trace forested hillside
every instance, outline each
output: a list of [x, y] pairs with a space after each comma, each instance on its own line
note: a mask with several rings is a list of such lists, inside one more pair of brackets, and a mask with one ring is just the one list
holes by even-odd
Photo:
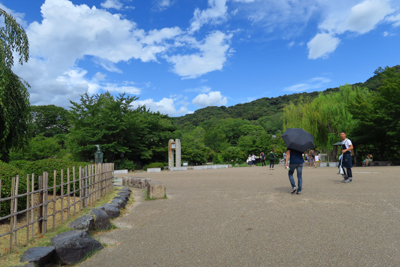
[[[273, 129], [265, 129], [269, 132], [275, 132], [277, 129], [273, 126], [275, 121], [281, 117], [284, 106], [292, 102], [296, 104], [301, 97], [310, 101], [318, 96], [319, 92], [316, 91], [308, 93], [306, 92], [280, 96], [275, 98], [269, 98], [267, 97], [255, 100], [251, 102], [228, 107], [222, 106], [220, 107], [212, 106], [197, 110], [193, 114], [189, 114], [175, 119], [176, 125], [180, 127], [206, 125], [212, 125], [214, 121], [228, 118], [243, 119], [251, 121], [257, 121], [265, 128], [265, 124], [271, 125]], [[376, 74], [367, 80], [367, 81], [354, 84], [352, 86], [366, 87], [374, 92], [382, 83], [383, 77], [377, 75], [386, 69], [380, 67], [373, 73]], [[325, 90], [324, 93], [339, 92], [339, 87], [335, 88], [330, 88]], [[396, 71], [400, 71], [400, 64], [394, 67]]]

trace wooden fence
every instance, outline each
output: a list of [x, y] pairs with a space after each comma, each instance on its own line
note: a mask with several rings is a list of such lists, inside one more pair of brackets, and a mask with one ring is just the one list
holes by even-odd
[[[27, 175], [26, 179], [27, 187], [27, 192], [23, 194], [18, 195], [18, 190], [19, 184], [23, 177], [15, 176], [12, 180], [11, 196], [6, 198], [1, 198], [1, 178], [0, 181], [0, 203], [7, 201], [11, 202], [10, 214], [4, 217], [0, 217], [0, 221], [10, 219], [10, 227], [8, 232], [0, 233], [0, 238], [10, 234], [9, 251], [11, 252], [13, 245], [17, 245], [17, 236], [18, 232], [26, 228], [26, 243], [28, 244], [30, 238], [34, 238], [34, 234], [35, 223], [38, 233], [45, 235], [47, 231], [50, 221], [53, 230], [56, 226], [56, 215], [60, 213], [61, 223], [65, 220], [69, 219], [72, 213], [74, 215], [82, 209], [91, 205], [104, 196], [113, 189], [113, 180], [114, 163], [90, 165], [84, 167], [79, 167], [79, 177], [75, 177], [75, 167], [72, 168], [72, 178], [68, 167], [64, 183], [64, 171], [61, 169], [61, 179], [60, 184], [57, 184], [57, 170], [53, 171], [53, 185], [49, 187], [49, 173], [45, 172], [41, 176], [35, 177], [35, 174]], [[18, 199], [26, 196], [26, 209], [18, 211], [17, 207]], [[17, 226], [17, 216], [25, 215], [26, 223], [22, 225]], [[59, 199], [62, 207], [57, 208], [56, 204]], [[60, 188], [60, 194], [56, 195], [58, 188]], [[39, 185], [35, 187], [35, 182]], [[66, 194], [63, 192], [66, 188]], [[79, 202], [79, 208], [76, 207]]]

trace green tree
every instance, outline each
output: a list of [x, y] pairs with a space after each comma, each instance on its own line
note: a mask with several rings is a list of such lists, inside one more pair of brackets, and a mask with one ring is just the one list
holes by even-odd
[[214, 128], [212, 128], [205, 132], [204, 141], [205, 141], [205, 145], [212, 149], [216, 152], [218, 152], [230, 146], [229, 145], [228, 141], [226, 138], [225, 134], [220, 131], [221, 130]]
[[181, 138], [181, 155], [183, 161], [187, 161], [191, 164], [201, 164], [206, 163], [208, 159], [212, 156], [211, 149], [205, 146], [204, 141], [205, 131], [202, 127], [197, 127], [192, 131], [188, 133], [183, 134]]
[[42, 133], [30, 140], [28, 145], [24, 148], [17, 151], [12, 151], [10, 155], [11, 160], [39, 160], [47, 158], [56, 156], [61, 150], [61, 146], [56, 138], [52, 137], [44, 137]]
[[396, 160], [400, 160], [400, 100], [399, 96], [400, 88], [400, 70], [394, 67], [392, 68], [387, 68], [379, 73], [381, 80], [381, 85], [373, 92], [368, 95], [362, 94], [357, 96], [349, 105], [349, 109], [354, 118], [358, 120], [359, 122], [353, 133], [356, 142], [361, 145], [362, 154], [373, 153], [375, 159], [388, 160], [386, 159]]
[[65, 134], [69, 132], [69, 127], [70, 127], [68, 119], [68, 111], [64, 108], [53, 105], [45, 105], [41, 106], [31, 106], [31, 113], [32, 119], [30, 125], [31, 130], [33, 137], [39, 134], [43, 134], [48, 137], [54, 136], [58, 134]]
[[14, 51], [19, 57], [19, 63], [27, 62], [29, 57], [29, 45], [27, 36], [25, 30], [16, 21], [11, 15], [7, 14], [4, 10], [0, 9], [0, 17], [4, 17], [4, 26], [0, 28], [0, 160], [7, 162], [9, 161], [10, 148], [22, 148], [27, 142], [27, 124], [30, 115], [29, 110], [29, 94], [26, 87], [29, 85], [12, 72], [11, 68], [14, 64]]
[[[288, 128], [302, 128], [314, 136], [314, 141], [316, 146], [332, 151], [333, 144], [339, 140], [341, 130], [349, 133], [354, 129], [357, 123], [348, 109], [349, 103], [359, 95], [364, 95], [369, 94], [369, 90], [356, 87], [353, 88], [351, 85], [340, 86], [339, 92], [328, 94], [320, 93], [317, 98], [311, 101], [302, 100], [296, 105], [292, 103], [286, 106], [284, 110], [283, 120], [284, 122], [284, 131]], [[333, 157], [336, 157], [336, 150], [333, 150]]]

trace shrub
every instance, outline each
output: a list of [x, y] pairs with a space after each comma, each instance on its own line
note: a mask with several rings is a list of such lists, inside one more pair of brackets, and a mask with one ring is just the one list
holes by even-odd
[[159, 168], [163, 169], [165, 165], [164, 164], [164, 163], [157, 162], [155, 163], [151, 163], [143, 168], [144, 171], [145, 169], [145, 171], [149, 168]]
[[120, 170], [127, 169], [128, 171], [130, 170], [134, 170], [135, 168], [135, 164], [132, 163], [134, 162], [127, 160], [120, 160], [119, 162], [119, 160], [115, 162], [117, 164], [117, 168], [116, 169]]
[[134, 164], [134, 170], [141, 170], [142, 168], [142, 166], [137, 164]]
[[[43, 159], [45, 160], [31, 161], [13, 161], [9, 163], [12, 165], [17, 166], [26, 173], [30, 174], [34, 173], [36, 177], [43, 175], [44, 171], [48, 173], [48, 186], [51, 187], [54, 185], [54, 170], [57, 170], [56, 177], [56, 185], [61, 184], [61, 169], [63, 169], [64, 175], [63, 174], [64, 184], [67, 180], [67, 168], [71, 169], [70, 170], [70, 180], [74, 179], [73, 178], [73, 166], [75, 166], [75, 179], [79, 179], [79, 166], [84, 167], [88, 165], [92, 165], [94, 163], [86, 162], [73, 162], [68, 160], [54, 159]], [[38, 179], [35, 178], [35, 189], [39, 188], [38, 187]], [[61, 188], [59, 186], [56, 190], [58, 194], [61, 192]], [[66, 193], [66, 186], [64, 186], [64, 193]], [[75, 186], [79, 186], [78, 182]]]
[[[18, 194], [26, 193], [27, 188], [26, 185], [26, 179], [27, 175], [25, 171], [19, 169], [9, 164], [0, 161], [0, 179], [2, 180], [1, 187], [1, 198], [6, 198], [11, 196], [12, 182], [12, 178], [18, 175], [20, 176], [19, 186], [18, 190]], [[10, 214], [10, 209], [11, 201], [9, 200], [0, 203], [1, 207], [0, 217], [6, 216], [6, 215]], [[18, 198], [18, 205], [17, 203], [18, 210], [22, 210], [26, 208], [26, 197]]]

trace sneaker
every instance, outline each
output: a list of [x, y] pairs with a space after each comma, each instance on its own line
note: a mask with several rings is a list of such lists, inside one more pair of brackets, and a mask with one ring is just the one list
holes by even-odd
[[297, 195], [301, 195], [301, 191], [297, 191], [296, 193]]
[[352, 178], [349, 178], [345, 180], [344, 183], [351, 183], [352, 182]]
[[296, 187], [293, 187], [291, 193], [292, 194], [296, 193], [297, 189]]

